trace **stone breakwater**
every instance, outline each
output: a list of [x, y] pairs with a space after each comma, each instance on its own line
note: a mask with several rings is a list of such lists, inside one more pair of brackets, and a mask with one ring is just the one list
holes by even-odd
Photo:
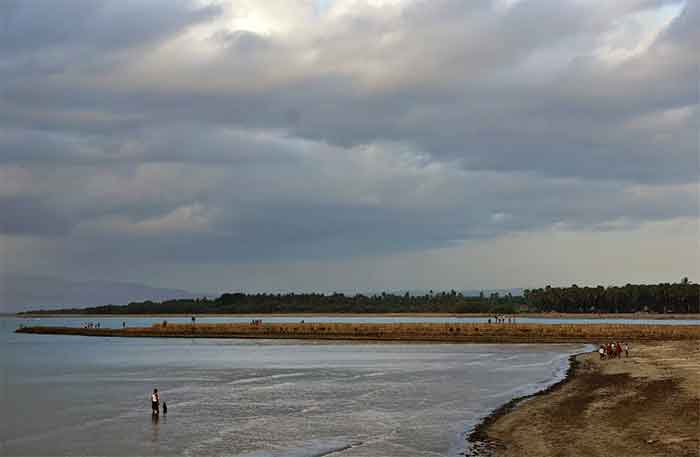
[[466, 323], [462, 324], [422, 323], [368, 324], [336, 323], [267, 323], [193, 324], [173, 324], [166, 322], [147, 327], [120, 328], [116, 329], [37, 326], [17, 328], [16, 333], [116, 337], [233, 338], [298, 339], [397, 341], [492, 343], [586, 343], [616, 341], [700, 340], [700, 326], [694, 325], [583, 324], [484, 324]]

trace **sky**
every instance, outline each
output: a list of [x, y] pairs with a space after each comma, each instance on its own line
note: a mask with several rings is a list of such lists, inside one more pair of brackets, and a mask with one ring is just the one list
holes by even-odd
[[686, 276], [700, 281], [699, 74], [700, 2], [656, 0], [164, 0], [2, 0], [0, 10], [0, 278], [20, 274], [135, 282], [200, 291], [355, 291], [397, 289], [459, 289], [674, 282]]

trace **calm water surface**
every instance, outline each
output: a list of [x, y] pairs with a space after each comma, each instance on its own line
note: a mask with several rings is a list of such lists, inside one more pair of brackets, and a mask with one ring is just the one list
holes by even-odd
[[[569, 355], [586, 349], [579, 345], [497, 345], [310, 342], [269, 340], [165, 339], [133, 339], [13, 334], [19, 324], [79, 325], [84, 319], [50, 319], [28, 320], [0, 317], [1, 364], [0, 455], [139, 455], [281, 457], [332, 455], [342, 457], [455, 456], [465, 449], [465, 433], [482, 417], [511, 398], [538, 390], [564, 376]], [[157, 386], [170, 410], [155, 423], [150, 416], [149, 392]], [[98, 319], [103, 326], [121, 326], [123, 319]], [[128, 325], [143, 325], [163, 319], [128, 319]]]

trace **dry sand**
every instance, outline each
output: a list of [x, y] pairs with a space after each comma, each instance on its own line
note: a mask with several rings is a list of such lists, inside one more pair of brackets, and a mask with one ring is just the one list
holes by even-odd
[[490, 446], [472, 451], [472, 455], [492, 455], [498, 457], [682, 457], [700, 457], [700, 341], [692, 341], [647, 343], [632, 345], [629, 358], [600, 361], [597, 353], [578, 356], [568, 380], [547, 393], [525, 400], [513, 409], [484, 426], [474, 438], [486, 441]]

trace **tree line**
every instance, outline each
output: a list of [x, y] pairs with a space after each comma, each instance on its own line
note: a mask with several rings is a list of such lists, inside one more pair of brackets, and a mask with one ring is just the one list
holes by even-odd
[[204, 298], [196, 299], [178, 299], [159, 302], [147, 301], [130, 303], [126, 305], [109, 305], [84, 308], [33, 311], [20, 314], [204, 314], [225, 313], [238, 314], [301, 313], [513, 313], [522, 302], [522, 297], [507, 295], [491, 294], [488, 298], [483, 295], [476, 297], [466, 296], [453, 290], [448, 292], [430, 293], [420, 295], [383, 293], [371, 295], [360, 294], [348, 295], [340, 293], [326, 294], [315, 293], [261, 294], [226, 293], [215, 299]]
[[148, 301], [125, 304], [55, 310], [29, 311], [21, 314], [203, 314], [224, 313], [228, 314], [313, 313], [482, 313], [508, 314], [522, 312], [603, 313], [632, 313], [639, 312], [662, 313], [700, 313], [700, 285], [692, 283], [685, 278], [678, 284], [663, 283], [654, 285], [640, 285], [579, 287], [575, 284], [569, 287], [547, 287], [536, 289], [526, 289], [522, 296], [492, 294], [475, 297], [452, 291], [435, 293], [431, 292], [421, 295], [384, 293], [371, 295], [359, 294], [354, 295], [309, 293], [267, 294], [224, 293], [218, 298], [180, 299], [159, 302]]
[[524, 301], [529, 307], [542, 312], [553, 312], [576, 313], [586, 312], [603, 313], [630, 313], [641, 312], [664, 313], [700, 313], [700, 285], [692, 283], [686, 277], [679, 283], [665, 283], [650, 285], [629, 284], [619, 287], [615, 286], [579, 287], [575, 284], [570, 287], [548, 287], [524, 291]]

